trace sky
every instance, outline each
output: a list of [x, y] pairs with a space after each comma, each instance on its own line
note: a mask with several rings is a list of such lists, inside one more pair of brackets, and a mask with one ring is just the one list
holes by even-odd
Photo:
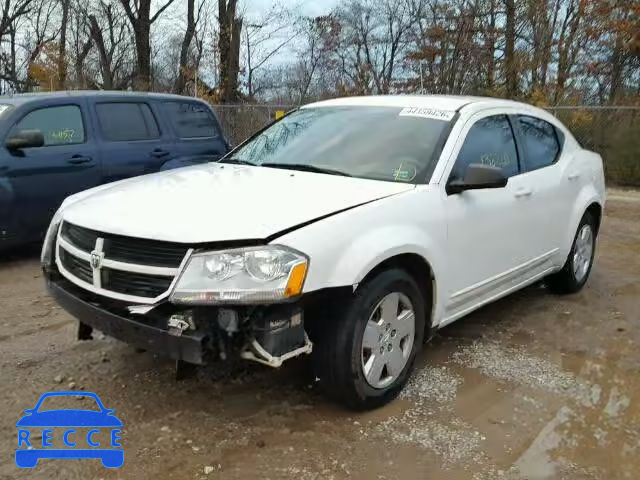
[[[338, 2], [338, 0], [280, 0], [279, 3], [286, 7], [295, 8], [301, 14], [307, 16], [316, 16], [328, 13]], [[258, 14], [269, 10], [275, 2], [272, 0], [245, 0], [240, 4], [245, 7], [249, 13], [254, 14], [254, 13]]]

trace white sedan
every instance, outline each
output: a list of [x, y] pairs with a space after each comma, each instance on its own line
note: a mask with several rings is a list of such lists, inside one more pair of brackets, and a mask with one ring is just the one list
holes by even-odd
[[486, 304], [542, 279], [554, 293], [575, 293], [583, 287], [591, 271], [605, 197], [601, 156], [582, 148], [563, 124], [545, 111], [522, 103], [486, 98], [438, 96], [377, 96], [329, 100], [300, 107], [244, 142], [219, 162], [170, 171], [105, 185], [67, 198], [54, 218], [44, 243], [42, 259], [51, 294], [80, 321], [79, 338], [90, 338], [92, 328], [183, 362], [199, 364], [242, 358], [277, 367], [291, 357], [312, 353], [318, 379], [329, 395], [354, 408], [375, 408], [393, 399], [408, 380], [417, 352], [434, 331]]

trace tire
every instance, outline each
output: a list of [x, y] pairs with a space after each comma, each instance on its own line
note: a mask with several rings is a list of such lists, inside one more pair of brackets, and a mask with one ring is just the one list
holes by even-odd
[[575, 293], [581, 290], [587, 281], [593, 265], [596, 243], [597, 227], [595, 219], [591, 213], [586, 212], [581, 220], [574, 238], [571, 250], [563, 268], [558, 272], [547, 277], [545, 282], [550, 291], [559, 294], [568, 294]]
[[[408, 380], [417, 354], [422, 345], [424, 338], [426, 302], [416, 283], [408, 273], [399, 269], [389, 269], [360, 285], [354, 294], [328, 319], [314, 346], [313, 360], [315, 372], [325, 393], [331, 398], [354, 410], [367, 410], [382, 406], [395, 398]], [[409, 325], [413, 309], [413, 327]]]

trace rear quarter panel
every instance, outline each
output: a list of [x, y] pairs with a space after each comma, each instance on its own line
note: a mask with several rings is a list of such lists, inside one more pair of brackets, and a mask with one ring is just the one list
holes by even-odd
[[578, 195], [572, 209], [565, 236], [564, 248], [563, 252], [566, 256], [570, 251], [577, 228], [586, 210], [591, 204], [596, 203], [604, 209], [606, 198], [605, 181], [602, 157], [597, 153], [580, 148], [575, 151], [569, 167], [569, 174], [579, 172], [579, 190]]

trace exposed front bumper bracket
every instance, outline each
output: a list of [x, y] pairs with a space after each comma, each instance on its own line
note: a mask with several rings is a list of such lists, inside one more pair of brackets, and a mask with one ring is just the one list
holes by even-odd
[[170, 335], [168, 331], [161, 328], [124, 317], [98, 307], [88, 302], [68, 291], [56, 281], [49, 279], [46, 284], [49, 292], [64, 309], [80, 321], [84, 329], [93, 328], [99, 330], [105, 334], [138, 347], [176, 360], [180, 360], [195, 364], [202, 365], [206, 363], [204, 343], [206, 334], [199, 331], [184, 333], [180, 336]]

